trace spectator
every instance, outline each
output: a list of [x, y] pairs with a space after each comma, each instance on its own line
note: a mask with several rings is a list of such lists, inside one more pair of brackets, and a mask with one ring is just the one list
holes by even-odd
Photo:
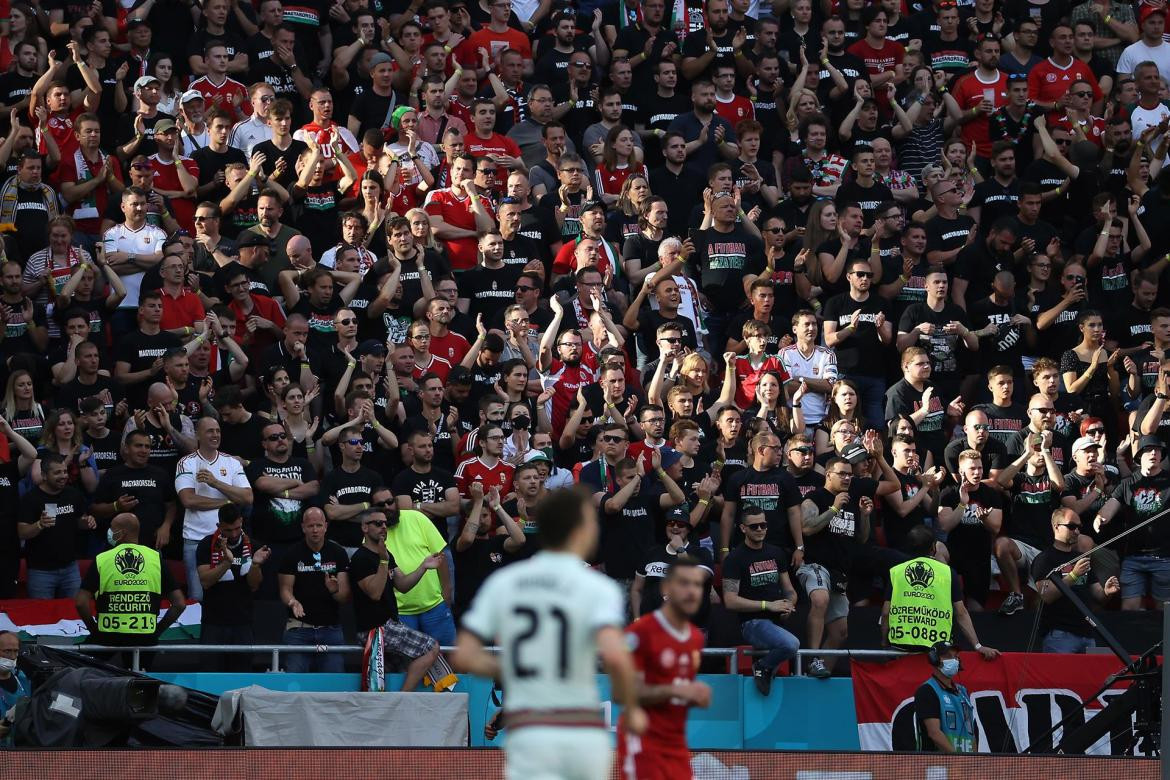
[[[302, 522], [303, 540], [287, 550], [279, 565], [279, 588], [281, 600], [289, 610], [283, 638], [286, 644], [301, 646], [343, 645], [339, 606], [350, 599], [349, 558], [344, 549], [326, 538], [327, 522], [323, 511], [315, 507], [305, 510]], [[325, 672], [340, 673], [343, 669], [342, 657], [335, 653], [289, 653], [284, 668], [289, 673]]]
[[[200, 643], [212, 645], [250, 645], [254, 643], [253, 622], [253, 598], [262, 581], [262, 568], [273, 552], [267, 545], [253, 548], [253, 542], [243, 530], [243, 518], [235, 504], [228, 504], [218, 509], [218, 525], [214, 532], [199, 542], [195, 556], [198, 578], [203, 591]], [[214, 655], [207, 658], [205, 669], [232, 672], [249, 672], [252, 667], [251, 658], [245, 653], [230, 653], [217, 660]]]
[[97, 529], [95, 517], [86, 512], [86, 498], [80, 490], [68, 485], [68, 469], [63, 457], [55, 453], [46, 453], [41, 459], [43, 480], [20, 499], [18, 534], [24, 545], [25, 556], [28, 568], [28, 596], [35, 599], [72, 598], [81, 586], [81, 579], [76, 561], [81, 550], [82, 532]]

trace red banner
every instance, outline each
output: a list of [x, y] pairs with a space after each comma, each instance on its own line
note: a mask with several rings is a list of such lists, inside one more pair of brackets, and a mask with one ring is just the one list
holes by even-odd
[[[1111, 699], [1124, 692], [1129, 683], [1120, 681], [1100, 696], [1096, 695], [1109, 676], [1118, 673], [1123, 665], [1112, 655], [1005, 654], [990, 663], [974, 652], [961, 653], [962, 668], [955, 680], [966, 687], [972, 699], [979, 732], [979, 752], [1020, 753], [1035, 740], [1041, 740], [1051, 727], [1070, 714], [1075, 715], [1067, 728], [1071, 732], [1102, 711]], [[861, 749], [884, 751], [917, 749], [913, 702], [916, 689], [929, 678], [933, 670], [924, 654], [878, 663], [852, 660], [853, 684]], [[1123, 753], [1127, 720], [1093, 744], [1088, 753], [1104, 755]], [[1051, 752], [1054, 741], [1059, 745], [1064, 729], [1036, 744], [1039, 752]]]

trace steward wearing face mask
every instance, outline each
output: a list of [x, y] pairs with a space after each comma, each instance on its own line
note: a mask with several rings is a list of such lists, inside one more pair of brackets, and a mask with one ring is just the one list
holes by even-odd
[[977, 731], [970, 697], [965, 687], [956, 683], [953, 678], [962, 669], [956, 647], [948, 641], [940, 641], [931, 646], [927, 656], [934, 669], [930, 678], [917, 689], [914, 702], [919, 750], [926, 752], [975, 753], [977, 746]]
[[[90, 632], [90, 642], [105, 645], [144, 645], [155, 644], [164, 631], [177, 620], [186, 607], [184, 594], [161, 561], [158, 551], [139, 543], [139, 522], [134, 514], [122, 513], [113, 517], [107, 538], [113, 548], [98, 555], [89, 569], [76, 596], [76, 610]], [[158, 613], [164, 591], [171, 603], [166, 613], [160, 620]], [[96, 617], [90, 604], [95, 599], [97, 606]]]

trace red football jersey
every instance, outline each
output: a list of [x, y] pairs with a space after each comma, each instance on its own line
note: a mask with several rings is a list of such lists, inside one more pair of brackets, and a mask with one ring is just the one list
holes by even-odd
[[788, 380], [788, 375], [778, 358], [774, 356], [768, 356], [758, 369], [752, 367], [749, 357], [744, 356], [736, 357], [735, 370], [737, 380], [735, 402], [740, 409], [746, 409], [755, 403], [756, 389], [763, 374], [769, 372], [774, 372], [778, 374], [782, 383]]
[[[704, 644], [703, 633], [688, 623], [683, 635], [670, 624], [660, 609], [633, 621], [626, 631], [636, 668], [640, 671], [647, 686], [667, 685], [676, 682], [689, 682], [695, 679], [700, 663], [700, 654]], [[646, 708], [650, 723], [641, 740], [649, 746], [686, 750], [686, 721], [688, 705], [673, 699], [665, 703]]]
[[492, 487], [498, 487], [501, 498], [512, 492], [512, 485], [515, 468], [510, 464], [501, 459], [493, 466], [489, 466], [479, 457], [474, 457], [463, 461], [456, 467], [455, 478], [460, 495], [465, 498], [470, 498], [470, 483], [477, 481], [482, 482], [485, 496]]

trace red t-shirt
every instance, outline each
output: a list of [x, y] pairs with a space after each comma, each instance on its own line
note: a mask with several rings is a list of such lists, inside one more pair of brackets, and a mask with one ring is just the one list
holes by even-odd
[[494, 132], [486, 139], [480, 138], [473, 130], [464, 139], [466, 153], [476, 157], [481, 157], [491, 155], [507, 155], [520, 158], [521, 152], [516, 142], [506, 136]]
[[252, 365], [257, 365], [263, 354], [272, 344], [276, 343], [278, 337], [269, 330], [257, 330], [249, 333], [246, 325], [247, 317], [254, 315], [271, 321], [279, 327], [283, 328], [285, 324], [285, 317], [279, 305], [269, 296], [251, 293], [253, 308], [249, 315], [245, 315], [234, 299], [227, 305], [236, 318], [235, 339], [249, 358]]
[[421, 365], [416, 362], [415, 368], [412, 371], [412, 375], [415, 380], [421, 379], [423, 375], [429, 372], [434, 374], [441, 379], [445, 385], [447, 377], [452, 367], [451, 363], [439, 356], [432, 354], [427, 364]]
[[[83, 106], [75, 110], [66, 112], [64, 116], [54, 114], [49, 116], [47, 123], [48, 130], [59, 150], [62, 161], [67, 156], [72, 156], [79, 146], [79, 142], [74, 131], [74, 122], [85, 110]], [[38, 120], [34, 115], [30, 114], [29, 122], [31, 127], [37, 127]], [[47, 154], [47, 148], [42, 140], [38, 145], [38, 151], [43, 154]], [[35, 132], [40, 133], [39, 129]]]
[[[959, 78], [952, 90], [952, 95], [962, 110], [967, 111], [981, 104], [985, 96], [989, 94], [996, 108], [1007, 105], [1007, 74], [997, 70], [997, 79], [990, 82], [983, 81], [975, 71]], [[974, 144], [979, 156], [989, 158], [991, 154], [991, 143], [989, 135], [989, 114], [982, 114], [961, 126], [961, 136], [968, 145]]]
[[204, 307], [198, 295], [187, 290], [183, 291], [177, 298], [171, 296], [164, 288], [160, 290], [162, 295], [163, 311], [159, 326], [164, 330], [170, 330], [185, 327], [191, 327], [196, 322], [203, 319], [206, 314]]
[[612, 170], [600, 161], [595, 171], [596, 185], [598, 192], [613, 195], [619, 195], [627, 179], [634, 175], [646, 176], [646, 168], [640, 163], [627, 164], [623, 167], [619, 165]]
[[446, 361], [452, 366], [459, 364], [470, 350], [470, 345], [465, 337], [449, 330], [446, 336], [438, 337], [432, 336], [430, 346], [430, 352]]
[[715, 113], [729, 122], [733, 129], [741, 121], [754, 118], [754, 107], [749, 98], [741, 95], [736, 95], [730, 100], [725, 102], [717, 97], [715, 109]]
[[578, 389], [596, 381], [596, 375], [593, 370], [582, 364], [572, 367], [558, 360], [554, 360], [549, 373], [544, 383], [545, 389], [553, 388], [551, 421], [554, 431], [562, 430], [569, 415], [570, 404], [575, 400]]
[[455, 53], [464, 66], [479, 67], [483, 64], [478, 51], [481, 47], [490, 53], [493, 66], [498, 61], [499, 54], [506, 49], [513, 49], [519, 52], [524, 59], [532, 59], [532, 49], [528, 36], [518, 30], [511, 28], [502, 33], [497, 33], [485, 26], [469, 36], [465, 43], [456, 48]]
[[465, 460], [457, 466], [455, 474], [456, 485], [461, 497], [470, 498], [470, 484], [477, 481], [483, 484], [485, 496], [492, 487], [498, 487], [501, 498], [512, 492], [512, 485], [515, 468], [510, 464], [500, 459], [492, 467], [485, 463], [481, 457], [474, 457]]
[[1100, 100], [1102, 96], [1095, 76], [1087, 64], [1074, 57], [1068, 66], [1062, 67], [1055, 64], [1052, 59], [1048, 58], [1032, 67], [1028, 74], [1028, 88], [1029, 98], [1035, 101], [1045, 103], [1059, 103], [1060, 98], [1064, 96], [1074, 81], [1087, 81], [1091, 86], [1094, 101]]
[[[457, 196], [449, 189], [432, 190], [425, 199], [424, 208], [429, 215], [441, 217], [447, 225], [471, 231], [476, 231], [475, 216], [470, 207], [467, 195]], [[452, 270], [463, 271], [475, 267], [478, 258], [477, 241], [474, 236], [451, 239], [440, 239], [446, 247]]]
[[[157, 153], [149, 158], [153, 171], [153, 184], [155, 189], [169, 191], [183, 191], [174, 162], [168, 163], [159, 160]], [[196, 198], [170, 197], [169, 201], [172, 213], [181, 226], [194, 236], [195, 231], [193, 219], [197, 204]], [[184, 159], [180, 162], [196, 180], [199, 176], [199, 168], [193, 160]]]
[[759, 368], [753, 368], [750, 359], [746, 356], [736, 357], [735, 370], [737, 382], [735, 400], [736, 406], [742, 409], [746, 409], [755, 403], [756, 389], [761, 378], [766, 372], [773, 372], [779, 374], [782, 383], [789, 378], [780, 361], [776, 356], [768, 356]]
[[[1082, 130], [1088, 140], [1099, 146], [1103, 146], [1103, 135], [1105, 127], [1104, 119], [1099, 117], [1092, 117], [1081, 125]], [[1055, 127], [1073, 132], [1072, 121], [1069, 116], [1065, 114], [1055, 121], [1050, 122], [1050, 128]]]
[[[217, 85], [211, 81], [208, 76], [204, 75], [192, 81], [189, 89], [198, 90], [204, 97], [206, 107], [218, 106], [221, 110], [231, 113], [237, 121], [245, 119], [253, 113], [247, 89], [243, 84], [229, 77], [225, 77], [224, 81]], [[239, 102], [236, 106], [237, 95]]]
[[[637, 619], [626, 630], [628, 642], [637, 670], [642, 673], [645, 685], [656, 686], [693, 681], [698, 671], [704, 640], [702, 633], [692, 625], [687, 625], [681, 635], [666, 619], [659, 609]], [[686, 724], [688, 705], [672, 699], [647, 708], [649, 722], [646, 732], [639, 739], [653, 749], [686, 750]]]
[[[101, 158], [96, 162], [85, 161], [83, 156], [72, 152], [68, 154], [62, 153], [61, 160], [55, 176], [55, 182], [79, 182], [103, 176], [106, 164], [112, 166], [115, 177], [120, 181], [124, 181], [118, 160], [112, 156]], [[101, 217], [106, 213], [109, 203], [109, 187], [103, 184], [96, 187], [87, 198], [67, 207], [66, 213], [74, 218], [78, 232], [97, 235], [101, 232]], [[79, 175], [76, 158], [80, 156], [88, 170], [88, 174], [84, 178]]]

